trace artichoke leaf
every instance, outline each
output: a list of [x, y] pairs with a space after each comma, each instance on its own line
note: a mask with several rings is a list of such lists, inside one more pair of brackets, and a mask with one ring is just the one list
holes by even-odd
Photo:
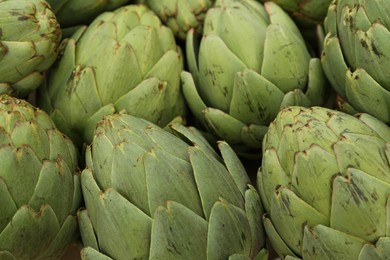
[[[192, 81], [194, 81], [193, 85], [195, 86], [199, 86], [200, 84], [200, 76], [198, 60], [200, 43], [200, 39], [201, 37], [195, 33], [194, 29], [190, 29], [187, 33], [187, 34], [185, 42], [185, 49], [187, 61], [188, 68], [191, 73], [185, 76], [182, 73], [181, 79], [184, 84], [185, 84], [190, 75], [193, 77]], [[187, 98], [187, 102], [190, 103], [191, 99]], [[185, 89], [184, 85], [182, 89]], [[192, 110], [195, 111], [197, 110]]]
[[[365, 172], [365, 173], [386, 183], [390, 183], [390, 166], [388, 163], [385, 147], [386, 147], [385, 143], [382, 139], [370, 136], [366, 136], [365, 134], [345, 133], [342, 139], [334, 145], [334, 152], [336, 156], [340, 173], [346, 172], [348, 168], [355, 168]], [[371, 151], [368, 154], [367, 151]]]
[[[337, 162], [335, 156], [317, 145], [313, 145], [306, 151], [297, 153], [295, 157], [295, 165], [292, 180], [291, 188], [301, 199], [305, 201], [318, 211], [329, 218], [331, 210], [332, 190], [332, 181], [333, 176], [337, 175], [339, 170], [337, 166]], [[312, 158], [321, 158], [321, 160], [316, 160]]]
[[170, 88], [173, 87], [170, 82], [164, 81], [157, 78], [150, 78], [143, 81], [137, 86], [133, 89], [118, 99], [115, 103], [115, 107], [118, 112], [123, 110], [132, 115], [143, 118], [149, 121], [156, 122], [159, 126], [164, 126], [169, 122], [171, 118], [164, 116], [164, 104], [171, 101], [171, 96]]
[[340, 43], [339, 39], [335, 37], [328, 33], [325, 38], [324, 43], [324, 48], [321, 57], [322, 67], [326, 75], [332, 86], [335, 90], [342, 98], [346, 98], [345, 88], [346, 74], [348, 70], [348, 67], [345, 60], [344, 61], [344, 56], [342, 52]]
[[[268, 126], [252, 124], [248, 125], [250, 126], [246, 126], [242, 129], [241, 133], [242, 141], [247, 147], [249, 147], [261, 150], [262, 146], [262, 142], [265, 135], [268, 131]], [[257, 156], [256, 154], [255, 157]]]
[[347, 71], [346, 78], [346, 83], [345, 87], [346, 97], [349, 102], [354, 104], [357, 110], [371, 114], [381, 120], [385, 122], [390, 122], [390, 92], [377, 82], [363, 69], [360, 68], [352, 73]]
[[193, 74], [185, 71], [184, 70], [181, 74], [182, 90], [185, 98], [190, 109], [198, 120], [202, 120], [200, 119], [204, 116], [203, 115], [202, 111], [207, 107], [205, 103], [203, 101], [199, 94], [196, 86], [194, 80]]
[[[307, 75], [308, 75], [310, 56], [301, 38], [297, 36], [294, 32], [278, 24], [271, 24], [267, 29], [264, 50], [264, 57], [263, 66], [261, 70], [261, 75], [265, 78], [272, 82], [282, 91], [286, 93], [295, 89], [299, 89], [303, 90], [306, 86], [308, 81]], [[280, 64], [284, 64], [284, 66], [280, 66]]]
[[287, 107], [292, 106], [298, 106], [309, 107], [313, 104], [311, 102], [305, 94], [304, 92], [303, 92], [299, 89], [294, 89], [294, 90], [287, 92], [282, 101], [279, 108], [280, 110]]
[[[98, 182], [100, 187], [104, 187], [104, 189], [113, 188], [125, 198], [144, 212], [149, 215], [150, 213], [150, 206], [144, 198], [148, 195], [148, 188], [144, 163], [145, 158], [144, 156], [147, 151], [130, 140], [125, 140], [114, 145], [111, 158], [105, 154], [103, 154], [99, 151], [111, 151], [109, 150], [99, 150], [104, 148], [104, 146], [97, 145], [97, 142], [94, 143], [94, 150], [96, 151], [94, 156], [95, 162], [94, 168], [100, 170], [95, 170], [94, 174]], [[102, 168], [104, 164], [104, 172]]]
[[[34, 71], [12, 85], [13, 90], [6, 91], [5, 93], [11, 94], [13, 95], [25, 97], [26, 96], [31, 92], [40, 86], [44, 79], [44, 74], [37, 71]], [[32, 86], [36, 86], [37, 87], [32, 87]]]
[[48, 155], [50, 155], [49, 147], [50, 148], [49, 143], [52, 141], [48, 139], [48, 134], [45, 129], [43, 129], [37, 121], [22, 121], [14, 126], [14, 128], [11, 134], [11, 138], [13, 142], [16, 147], [20, 147], [27, 146], [35, 152], [35, 154], [39, 160], [50, 159], [56, 159], [54, 158], [48, 158]]
[[269, 216], [265, 215], [264, 214], [263, 219], [264, 228], [272, 246], [272, 247], [279, 256], [287, 257], [288, 256], [295, 256], [295, 254], [288, 246], [279, 234], [272, 222], [268, 217]]
[[[184, 161], [188, 160], [188, 155], [183, 151], [187, 151], [188, 143], [184, 141], [178, 139], [171, 133], [165, 131], [161, 131], [161, 129], [156, 126], [151, 125], [149, 124], [144, 130], [140, 138], [144, 138], [145, 133], [147, 136], [153, 143], [152, 147], [156, 146], [165, 152], [170, 154], [175, 157]], [[201, 136], [194, 137], [200, 132], [195, 133], [195, 128], [192, 134], [194, 139], [191, 140], [190, 134], [191, 130], [187, 129], [187, 133], [186, 137], [192, 141], [192, 142], [201, 140]], [[180, 123], [174, 123], [170, 126], [173, 126], [172, 129], [187, 128]], [[182, 129], [182, 133], [186, 130]], [[173, 147], [172, 143], [176, 143]]]
[[222, 198], [232, 204], [244, 210], [244, 199], [241, 195], [240, 191], [233, 179], [223, 164], [222, 164], [216, 159], [207, 154], [197, 146], [189, 148], [190, 161], [192, 166], [195, 179], [202, 204], [203, 210], [206, 220], [209, 220], [212, 209], [215, 202]]
[[251, 233], [252, 242], [250, 258], [254, 259], [265, 246], [265, 233], [262, 221], [262, 217], [264, 213], [263, 206], [262, 206], [260, 197], [256, 189], [252, 185], [248, 185], [248, 188], [245, 193], [245, 210], [247, 217]]
[[[134, 61], [136, 61], [138, 65], [140, 73], [142, 78], [147, 78], [149, 72], [159, 61], [164, 53], [162, 44], [160, 44], [159, 36], [157, 30], [151, 26], [145, 25], [140, 25], [131, 30], [131, 33], [127, 33], [120, 41], [128, 44], [135, 57]], [[177, 57], [177, 53], [174, 51], [169, 51], [165, 53], [165, 55], [171, 53]], [[167, 63], [166, 69], [173, 69], [177, 74], [177, 70], [173, 68], [170, 68]], [[127, 63], [120, 62], [115, 63], [121, 66]], [[127, 59], [129, 55], [122, 57]], [[165, 73], [160, 73], [163, 75]]]
[[39, 175], [42, 165], [32, 149], [27, 146], [23, 146], [18, 149], [8, 145], [0, 148], [0, 157], [2, 161], [0, 172], [1, 179], [7, 184], [8, 190], [15, 204], [18, 208], [25, 204], [27, 204], [34, 192], [35, 186], [39, 179]]
[[[0, 244], [2, 248], [6, 248], [17, 258], [35, 258], [39, 259], [44, 252], [56, 236], [60, 229], [60, 227], [54, 211], [47, 205], [42, 206], [37, 212], [28, 206], [25, 205], [20, 207], [6, 227], [2, 231], [0, 234]], [[23, 245], [29, 245], [27, 246], [21, 246]]]
[[[273, 2], [270, 1], [264, 4], [264, 8], [266, 9], [269, 14], [270, 23], [272, 24], [276, 24], [285, 27], [287, 31], [288, 30], [292, 32], [303, 44], [304, 40], [299, 29], [296, 24], [286, 12], [277, 4]], [[293, 2], [295, 1], [289, 1], [291, 2], [289, 3]]]
[[389, 142], [390, 140], [390, 132], [388, 131], [388, 127], [387, 125], [383, 123], [378, 121], [377, 118], [365, 113], [363, 113], [359, 115], [359, 120], [363, 122], [370, 128], [374, 131], [374, 134], [372, 135], [378, 135], [376, 136], [380, 137], [387, 142]]
[[34, 45], [32, 41], [20, 42], [5, 41], [1, 41], [0, 46], [0, 51], [6, 54], [0, 60], [0, 82], [14, 81], [19, 79], [21, 75], [28, 74], [34, 71], [39, 63], [40, 64], [44, 60], [44, 56], [34, 56], [39, 54], [35, 51]]
[[235, 74], [247, 68], [246, 64], [237, 57], [226, 45], [221, 38], [212, 34], [210, 35], [204, 36], [200, 46], [199, 55], [199, 66], [200, 80], [198, 88], [198, 92], [206, 104], [211, 107], [227, 112], [229, 111], [230, 104], [233, 92], [233, 85]]
[[88, 214], [88, 210], [84, 208], [85, 209], [81, 209], [77, 212], [78, 222], [80, 233], [84, 248], [88, 248], [89, 247], [99, 251], [99, 248], [97, 238], [93, 228], [93, 226], [90, 219]]
[[272, 119], [275, 118], [280, 108], [278, 104], [282, 102], [284, 94], [280, 89], [267, 79], [252, 70], [246, 69], [241, 72], [237, 73], [234, 80], [232, 98], [231, 100], [229, 114], [235, 118], [246, 124], [250, 124], [265, 125], [269, 124]]
[[208, 223], [200, 216], [181, 204], [174, 201], [167, 201], [165, 205], [157, 207], [154, 217], [151, 234], [150, 259], [206, 259], [207, 239]]
[[270, 218], [277, 231], [284, 240], [287, 245], [297, 254], [300, 254], [302, 247], [304, 234], [302, 227], [306, 225], [314, 226], [318, 224], [329, 225], [329, 220], [327, 216], [321, 213], [297, 196], [294, 192], [283, 186], [282, 186], [273, 193], [271, 200]]
[[[378, 119], [374, 119], [375, 123], [374, 122], [363, 124], [362, 123], [361, 117], [365, 117], [369, 116], [369, 117], [374, 118], [367, 114], [361, 114], [357, 117], [334, 111], [329, 111], [329, 116], [326, 122], [327, 127], [330, 129], [338, 136], [351, 132], [356, 134], [360, 134], [370, 136], [380, 136], [370, 125], [372, 124], [377, 126], [375, 127], [381, 129], [378, 125], [383, 124]], [[383, 134], [389, 130], [382, 127]], [[390, 135], [390, 133], [387, 134]]]
[[220, 199], [212, 207], [209, 219], [209, 230], [207, 240], [207, 259], [228, 259], [229, 255], [236, 254], [250, 255], [251, 251], [252, 239], [249, 223], [245, 213], [243, 209], [235, 206], [224, 199]]
[[379, 239], [375, 245], [371, 244], [365, 244], [362, 249], [359, 255], [359, 260], [370, 259], [387, 259], [390, 254], [390, 238], [388, 237], [381, 237]]
[[321, 260], [336, 259], [358, 259], [359, 253], [362, 248], [367, 242], [361, 239], [328, 227], [323, 225], [317, 225], [312, 228], [309, 226], [305, 226], [304, 231], [304, 235], [302, 249], [302, 253], [303, 259], [317, 259]]
[[260, 193], [262, 197], [262, 203], [268, 213], [271, 207], [271, 202], [272, 198], [268, 196], [274, 193], [280, 185], [288, 185], [290, 182], [290, 174], [285, 172], [285, 171], [280, 163], [280, 160], [277, 154], [275, 149], [268, 149], [263, 152], [262, 169], [258, 173], [257, 181], [258, 183]]
[[328, 83], [324, 73], [322, 67], [320, 59], [316, 58], [312, 58], [309, 63], [308, 80], [308, 85], [305, 94], [308, 100], [310, 101], [311, 105], [321, 105], [325, 102], [326, 92], [328, 87]]
[[[73, 187], [73, 175], [72, 171], [66, 163], [59, 157], [56, 162], [44, 161], [40, 172], [38, 181], [36, 182], [34, 192], [28, 202], [29, 206], [38, 212], [41, 205], [50, 205], [56, 216], [59, 223], [63, 223], [68, 216], [72, 209], [73, 199], [73, 191], [75, 187]], [[53, 196], [59, 190], [63, 191], [61, 196]]]
[[332, 211], [330, 217], [330, 221], [331, 227], [345, 233], [358, 237], [367, 241], [374, 242], [381, 237], [386, 235], [387, 221], [388, 219], [385, 206], [390, 194], [390, 184], [381, 181], [360, 170], [349, 168], [344, 176], [339, 176], [334, 179], [333, 184], [333, 192]]
[[218, 109], [211, 108], [209, 107], [202, 111], [203, 113], [203, 119], [205, 122], [207, 128], [211, 131], [215, 133], [220, 139], [229, 140], [229, 143], [233, 145], [241, 142], [241, 134], [242, 130], [246, 125], [237, 119], [226, 113]]
[[246, 193], [248, 188], [248, 184], [250, 184], [250, 180], [245, 168], [244, 167], [241, 161], [232, 148], [227, 142], [223, 141], [218, 141], [218, 147], [221, 154], [226, 167], [228, 171], [232, 177], [240, 191], [243, 197]]
[[262, 67], [265, 35], [266, 29], [268, 25], [265, 20], [259, 18], [253, 7], [248, 5], [244, 2], [239, 4], [235, 1], [221, 1], [213, 8], [209, 9], [204, 24], [203, 36], [204, 34], [206, 38], [212, 35], [220, 38], [226, 46], [228, 50], [232, 53], [250, 69], [260, 73]]
[[144, 79], [155, 77], [161, 80], [161, 81], [165, 81], [169, 82], [169, 86], [172, 87], [167, 89], [174, 98], [173, 93], [177, 93], [176, 89], [172, 90], [171, 88], [180, 88], [180, 79], [179, 75], [183, 70], [181, 61], [182, 57], [177, 51], [169, 50], [157, 61], [155, 63], [150, 69], [146, 75]]
[[[103, 192], [98, 187], [90, 170], [86, 169], [82, 173], [81, 177], [83, 194], [90, 218], [98, 238], [111, 237], [108, 239], [99, 239], [100, 250], [115, 259], [134, 258], [147, 258], [149, 253], [150, 238], [150, 234], [152, 223], [152, 219], [113, 189], [108, 189]], [[105, 235], [110, 234], [113, 232], [118, 235], [114, 237]], [[113, 216], [112, 212], [117, 212]], [[132, 221], [127, 220], [132, 219]]]
[[164, 205], [168, 200], [172, 200], [185, 206], [203, 218], [204, 215], [201, 205], [201, 200], [196, 187], [195, 180], [192, 174], [191, 165], [186, 161], [176, 157], [156, 147], [146, 153], [143, 159], [145, 169], [148, 203], [150, 211], [152, 217], [158, 207]]
[[[211, 145], [198, 129], [194, 127], [188, 126], [186, 126], [180, 123], [175, 123], [171, 125], [171, 127], [175, 132], [175, 133], [179, 133], [187, 139], [194, 145], [198, 146], [199, 147], [203, 150], [208, 152], [208, 154], [213, 155], [214, 155], [215, 158], [219, 158], [219, 156]], [[182, 150], [178, 154], [177, 156], [183, 155]], [[186, 147], [183, 149], [187, 149]], [[162, 137], [161, 140], [163, 139]]]

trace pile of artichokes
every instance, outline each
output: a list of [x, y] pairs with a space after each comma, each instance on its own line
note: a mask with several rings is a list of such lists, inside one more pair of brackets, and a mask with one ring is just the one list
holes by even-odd
[[386, 0], [120, 0], [109, 1], [40, 0], [0, 0], [0, 259], [83, 259], [87, 260], [128, 259], [359, 259], [388, 259], [390, 255], [390, 75], [387, 66], [390, 62], [390, 32], [390, 2]]

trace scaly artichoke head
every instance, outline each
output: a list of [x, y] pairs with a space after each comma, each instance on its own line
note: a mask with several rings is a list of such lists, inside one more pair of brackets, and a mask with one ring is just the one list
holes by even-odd
[[[332, 0], [271, 0], [287, 11], [290, 15], [297, 23], [303, 27], [311, 28], [323, 23], [323, 21], [326, 16], [328, 8]], [[266, 2], [268, 0], [261, 0], [262, 2]]]
[[311, 58], [299, 30], [289, 16], [278, 6], [271, 1], [263, 5], [253, 0], [238, 1], [234, 0], [219, 0], [207, 13], [201, 40], [190, 30], [186, 40], [186, 47], [188, 63], [191, 74], [187, 72], [182, 72], [183, 91], [190, 108], [199, 122], [219, 139], [223, 139], [227, 141], [241, 152], [248, 151], [252, 148], [259, 150], [261, 146], [261, 141], [269, 123], [273, 120], [281, 108], [290, 105], [301, 105], [306, 106], [324, 103], [326, 82], [318, 58]]
[[226, 259], [232, 255], [244, 257], [267, 256], [266, 252], [261, 250], [264, 245], [264, 240], [261, 220], [262, 208], [259, 195], [251, 185], [245, 170], [236, 155], [227, 143], [219, 142], [219, 148], [222, 156], [217, 155], [210, 145], [196, 129], [177, 124], [170, 125], [171, 129], [177, 136], [145, 120], [125, 114], [114, 114], [106, 117], [98, 124], [92, 144], [87, 150], [86, 159], [87, 167], [82, 174], [82, 188], [87, 209], [79, 212], [80, 228], [85, 249], [82, 253], [86, 259], [91, 259], [99, 252], [113, 259], [145, 259], [159, 257], [166, 259], [182, 258], [187, 259]]
[[0, 259], [55, 259], [60, 258], [76, 235], [77, 228], [76, 211], [81, 201], [81, 194], [79, 178], [76, 174], [77, 166], [77, 160], [76, 149], [71, 141], [55, 128], [54, 124], [50, 117], [43, 111], [34, 107], [25, 101], [7, 96], [3, 94], [0, 98], [0, 156], [1, 160], [0, 175]]
[[146, 4], [158, 15], [164, 24], [171, 28], [175, 35], [180, 39], [185, 39], [188, 31], [192, 28], [199, 33], [201, 33], [205, 16], [209, 8], [213, 6], [215, 0], [149, 0], [145, 0]]
[[162, 26], [160, 21], [154, 13], [142, 5], [130, 5], [99, 15], [88, 28], [81, 28], [71, 38], [64, 41], [64, 48], [62, 56], [51, 72], [40, 92], [40, 104], [53, 118], [57, 126], [79, 144], [83, 141], [90, 143], [97, 122], [105, 115], [124, 110], [128, 113], [141, 117], [163, 126], [176, 117], [185, 114], [185, 103], [181, 93], [180, 84], [180, 75], [183, 65], [181, 54], [175, 42], [174, 36], [169, 28]]
[[290, 107], [282, 110], [271, 124], [264, 139], [262, 167], [257, 177], [258, 187], [266, 213], [264, 219], [264, 226], [273, 247], [280, 256], [294, 256], [305, 259], [364, 259], [385, 259], [390, 253], [390, 128], [379, 120], [367, 114], [362, 114], [356, 117], [341, 112], [319, 107], [306, 108], [300, 107]]
[[357, 111], [368, 113], [387, 123], [390, 123], [390, 71], [387, 69], [390, 64], [390, 50], [387, 45], [390, 39], [390, 19], [388, 15], [390, 11], [390, 2], [380, 0], [366, 1], [341, 0], [333, 1], [329, 8], [325, 23], [325, 29], [327, 33], [324, 43], [324, 49], [322, 57], [322, 62], [326, 75], [337, 93]]
[[29, 1], [19, 0], [0, 0], [0, 94], [6, 94], [19, 97], [25, 97], [42, 83], [45, 71], [53, 64], [57, 56], [57, 48], [61, 38], [61, 32], [59, 24], [49, 5], [44, 0], [33, 0]]

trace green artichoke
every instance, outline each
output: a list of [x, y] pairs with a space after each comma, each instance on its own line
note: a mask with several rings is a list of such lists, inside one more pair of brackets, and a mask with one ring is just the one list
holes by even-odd
[[290, 256], [306, 259], [388, 259], [390, 250], [390, 128], [382, 122], [368, 114], [361, 114], [357, 117], [341, 112], [319, 107], [308, 108], [298, 107], [291, 107], [282, 110], [271, 124], [264, 140], [262, 166], [257, 179], [259, 192], [266, 212], [263, 220], [266, 232], [275, 251], [282, 257]]
[[206, 16], [202, 38], [198, 40], [193, 31], [189, 32], [186, 41], [186, 51], [190, 73], [182, 72], [183, 91], [189, 107], [199, 122], [218, 139], [223, 139], [230, 143], [240, 155], [249, 155], [261, 149], [262, 138], [267, 131], [268, 125], [276, 116], [279, 110], [283, 107], [291, 105], [309, 106], [322, 104], [326, 96], [327, 84], [318, 58], [311, 58], [301, 35], [291, 18], [278, 6], [272, 2], [268, 2], [263, 5], [253, 0], [218, 0], [213, 8], [209, 9]]
[[76, 211], [80, 205], [81, 200], [80, 177], [76, 174], [77, 166], [77, 159], [76, 150], [72, 142], [56, 129], [51, 119], [45, 112], [34, 107], [25, 101], [4, 95], [0, 97], [0, 199], [0, 259], [57, 259], [61, 257], [72, 240], [77, 234], [77, 224]]
[[57, 56], [57, 50], [61, 37], [61, 30], [55, 16], [47, 3], [42, 0], [0, 0], [0, 94], [6, 94], [18, 97], [25, 97], [42, 83], [45, 71], [53, 64]]
[[177, 46], [173, 35], [170, 29], [162, 25], [157, 16], [143, 5], [130, 5], [99, 15], [90, 26], [79, 29], [72, 37], [64, 41], [63, 53], [58, 63], [54, 65], [39, 93], [39, 105], [51, 115], [59, 129], [69, 136], [77, 145], [84, 141], [88, 143], [92, 140], [93, 132], [97, 122], [105, 115], [123, 110], [138, 117], [142, 117], [157, 124], [164, 126], [176, 117], [185, 115], [185, 102], [181, 92], [180, 83], [180, 75], [183, 65], [181, 53]]
[[390, 49], [387, 44], [390, 40], [390, 34], [389, 30], [390, 26], [390, 1], [380, 0], [362, 1], [342, 0], [332, 2], [325, 20], [325, 30], [327, 33], [324, 43], [324, 49], [322, 57], [322, 62], [324, 70], [329, 80], [337, 93], [357, 111], [368, 113], [387, 123], [390, 123], [390, 72], [388, 68], [390, 65]]
[[160, 18], [164, 24], [168, 25], [179, 39], [185, 39], [188, 31], [193, 27], [197, 32], [201, 33], [204, 20], [207, 10], [214, 4], [215, 0], [145, 0], [145, 2]]
[[266, 259], [262, 222], [262, 207], [258, 193], [250, 183], [248, 176], [237, 156], [225, 141], [218, 144], [222, 157], [218, 156], [200, 133], [195, 128], [189, 128], [177, 123], [169, 125], [176, 136], [143, 119], [126, 114], [114, 114], [106, 117], [98, 124], [92, 144], [87, 149], [86, 158], [87, 168], [82, 172], [81, 180], [86, 209], [79, 212], [79, 221], [82, 240], [85, 247], [82, 254], [85, 259], [153, 259], [226, 259], [230, 256], [234, 259]]
[[[328, 8], [332, 0], [271, 0], [288, 12], [297, 23], [305, 27], [312, 27], [318, 24], [322, 24], [324, 19], [326, 16]], [[270, 1], [268, 0], [260, 0], [263, 2]]]
[[88, 24], [96, 17], [100, 14], [105, 11], [110, 11], [120, 7], [128, 3], [130, 0], [106, 0], [102, 1], [90, 0], [46, 0], [51, 6], [58, 20], [62, 27], [68, 27], [83, 24]]

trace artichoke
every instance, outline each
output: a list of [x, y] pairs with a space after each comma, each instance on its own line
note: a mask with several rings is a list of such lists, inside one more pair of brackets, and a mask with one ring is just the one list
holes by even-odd
[[90, 23], [94, 18], [100, 14], [105, 11], [110, 11], [120, 7], [128, 3], [130, 0], [113, 0], [107, 1], [85, 0], [81, 1], [77, 0], [46, 0], [51, 6], [58, 20], [62, 27], [67, 27]]
[[183, 91], [189, 107], [199, 123], [217, 138], [228, 141], [240, 155], [249, 156], [261, 149], [262, 138], [267, 131], [268, 125], [276, 116], [281, 107], [292, 105], [308, 106], [321, 104], [325, 101], [327, 85], [319, 58], [311, 58], [301, 35], [291, 18], [278, 6], [272, 2], [268, 2], [263, 5], [253, 0], [218, 0], [213, 8], [209, 9], [205, 21], [202, 38], [198, 39], [192, 30], [188, 33], [186, 41], [186, 51], [190, 73], [182, 72]]
[[77, 227], [76, 211], [81, 201], [80, 177], [76, 174], [77, 168], [77, 159], [75, 147], [71, 141], [56, 129], [51, 119], [45, 112], [34, 107], [25, 101], [7, 96], [3, 94], [0, 98], [0, 156], [1, 160], [0, 175], [0, 259], [56, 259], [60, 258], [76, 235]]
[[170, 29], [162, 25], [157, 16], [143, 5], [130, 5], [117, 9], [113, 12], [106, 12], [97, 17], [90, 26], [81, 28], [70, 38], [64, 41], [63, 53], [59, 61], [53, 67], [39, 92], [39, 105], [51, 115], [58, 128], [70, 137], [78, 145], [84, 141], [88, 143], [92, 140], [93, 133], [96, 123], [105, 115], [124, 110], [126, 112], [164, 126], [177, 117], [185, 114], [185, 102], [181, 92], [180, 83], [180, 75], [183, 65], [181, 53], [177, 46], [173, 35]]
[[382, 122], [368, 114], [361, 114], [357, 117], [341, 112], [319, 107], [306, 108], [300, 107], [290, 107], [282, 110], [271, 124], [264, 139], [262, 167], [257, 178], [259, 192], [266, 212], [263, 220], [266, 232], [273, 247], [280, 256], [290, 256], [306, 259], [387, 259], [390, 253], [390, 128]]
[[[277, 4], [289, 13], [296, 22], [304, 27], [312, 27], [318, 24], [322, 24], [324, 19], [326, 16], [328, 8], [332, 0], [271, 0]], [[265, 2], [270, 0], [261, 0]]]
[[262, 208], [259, 195], [251, 184], [247, 174], [237, 156], [226, 142], [219, 142], [219, 147], [222, 157], [218, 156], [200, 133], [194, 128], [189, 128], [177, 123], [169, 125], [176, 136], [143, 119], [126, 114], [114, 114], [106, 117], [98, 124], [92, 144], [87, 149], [86, 158], [87, 168], [82, 172], [81, 180], [86, 209], [79, 211], [79, 221], [82, 240], [85, 247], [82, 252], [83, 259], [226, 259], [230, 256], [235, 259], [252, 259], [256, 256], [265, 260], [267, 255], [266, 249], [262, 250], [264, 243], [263, 229], [261, 220]]
[[57, 56], [57, 50], [61, 37], [61, 30], [55, 16], [47, 3], [42, 0], [0, 0], [0, 94], [6, 94], [18, 97], [25, 97], [42, 83], [45, 71], [53, 64]]
[[387, 44], [390, 40], [390, 18], [388, 14], [390, 13], [390, 1], [378, 0], [364, 1], [342, 0], [340, 1], [333, 1], [329, 8], [325, 23], [326, 39], [325, 37], [322, 59], [323, 68], [330, 82], [338, 94], [357, 111], [368, 113], [387, 123], [390, 123], [390, 73], [388, 69], [388, 64], [390, 67], [390, 49]]
[[185, 39], [187, 32], [193, 27], [197, 32], [201, 33], [204, 20], [207, 10], [214, 4], [215, 0], [145, 0], [145, 2], [160, 18], [164, 24], [168, 25], [179, 39]]

